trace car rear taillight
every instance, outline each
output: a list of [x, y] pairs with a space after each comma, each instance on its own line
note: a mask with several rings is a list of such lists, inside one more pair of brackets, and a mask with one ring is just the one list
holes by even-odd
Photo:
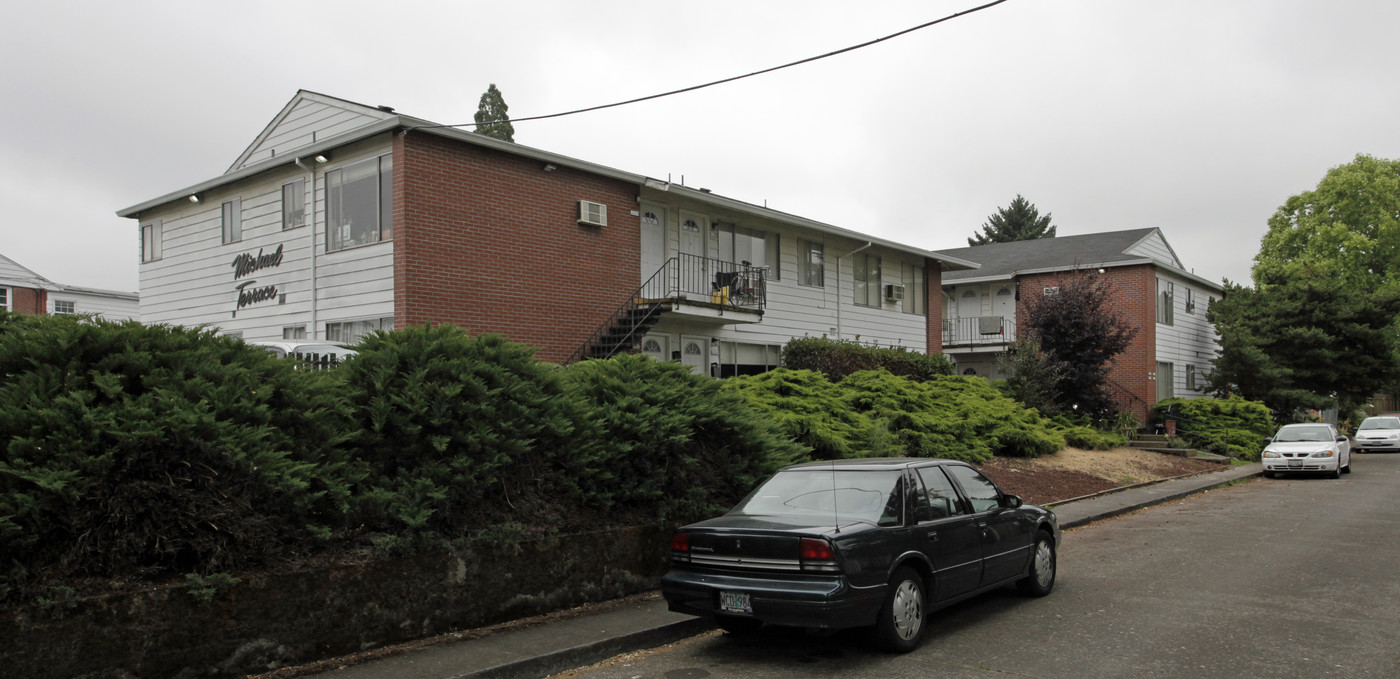
[[839, 572], [834, 552], [830, 544], [825, 540], [810, 538], [801, 538], [800, 543], [800, 562], [802, 571], [829, 572]]
[[671, 547], [672, 552], [671, 557], [673, 561], [679, 561], [690, 562], [690, 537], [689, 533], [677, 533], [672, 536]]

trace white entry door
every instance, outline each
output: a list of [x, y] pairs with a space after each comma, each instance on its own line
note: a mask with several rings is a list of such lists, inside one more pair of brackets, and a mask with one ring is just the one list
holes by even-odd
[[649, 334], [643, 338], [642, 347], [642, 353], [646, 355], [662, 361], [669, 361], [671, 358], [669, 347], [670, 343], [670, 337], [666, 335]]
[[709, 349], [710, 341], [708, 337], [683, 335], [681, 341], [681, 355], [682, 363], [690, 367], [693, 373], [702, 375], [709, 374], [710, 353]]
[[665, 264], [665, 230], [667, 222], [665, 208], [643, 203], [642, 208], [640, 240], [640, 283], [644, 284]]
[[711, 279], [707, 257], [706, 236], [709, 230], [707, 220], [703, 215], [681, 211], [679, 215], [679, 243], [680, 286], [682, 292], [705, 295], [709, 293]]

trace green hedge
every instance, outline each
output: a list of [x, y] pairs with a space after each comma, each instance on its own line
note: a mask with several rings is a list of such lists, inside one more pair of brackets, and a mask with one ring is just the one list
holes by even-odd
[[1248, 460], [1258, 460], [1267, 439], [1273, 435], [1277, 428], [1268, 407], [1262, 402], [1246, 400], [1237, 396], [1231, 396], [1226, 398], [1168, 399], [1154, 405], [1152, 416], [1153, 422], [1162, 422], [1172, 413], [1177, 414], [1177, 435], [1194, 447]]
[[0, 595], [37, 577], [126, 576], [175, 571], [232, 569], [260, 563], [280, 554], [302, 551], [340, 524], [361, 470], [345, 452], [344, 441], [353, 424], [334, 378], [271, 358], [265, 351], [207, 331], [87, 320], [79, 317], [0, 315], [0, 555]]
[[1092, 429], [1056, 423], [1006, 397], [980, 377], [936, 376], [922, 382], [898, 377], [882, 370], [857, 372], [835, 383], [812, 371], [781, 369], [754, 376], [730, 378], [724, 385], [773, 418], [789, 437], [810, 448], [815, 459], [875, 456], [941, 457], [981, 463], [994, 455], [1033, 457], [1054, 453], [1065, 446], [1068, 433], [1082, 442], [1098, 442], [1090, 447], [1109, 447], [1121, 442], [1121, 436], [1096, 441]]
[[829, 380], [838, 381], [853, 373], [866, 370], [884, 369], [894, 375], [905, 377], [918, 381], [926, 381], [938, 376], [953, 374], [953, 364], [942, 354], [925, 354], [902, 347], [882, 347], [862, 344], [855, 340], [831, 340], [824, 336], [819, 338], [804, 337], [791, 340], [784, 346], [781, 354], [783, 367], [795, 370], [811, 370], [824, 374]]

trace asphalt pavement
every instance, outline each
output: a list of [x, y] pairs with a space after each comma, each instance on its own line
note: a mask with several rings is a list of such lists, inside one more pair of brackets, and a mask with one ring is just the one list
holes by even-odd
[[[619, 654], [662, 646], [715, 628], [710, 621], [668, 611], [660, 596], [636, 597], [579, 614], [537, 624], [506, 626], [497, 632], [413, 648], [362, 660], [353, 657], [319, 664], [337, 679], [486, 679], [539, 677], [597, 662]], [[1166, 503], [1262, 474], [1262, 465], [1255, 463], [1159, 482], [1129, 487], [1053, 505], [1063, 530], [1155, 505]]]

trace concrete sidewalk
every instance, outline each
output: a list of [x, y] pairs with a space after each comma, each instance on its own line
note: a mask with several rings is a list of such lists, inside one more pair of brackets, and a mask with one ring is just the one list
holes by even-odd
[[[618, 654], [667, 644], [714, 628], [710, 621], [667, 611], [665, 602], [658, 596], [630, 598], [619, 605], [600, 606], [598, 611], [536, 625], [523, 625], [479, 637], [419, 647], [350, 665], [317, 663], [338, 679], [469, 679], [538, 677], [597, 662]], [[1263, 473], [1258, 463], [1113, 491], [1053, 506], [1063, 530], [1196, 494]]]

